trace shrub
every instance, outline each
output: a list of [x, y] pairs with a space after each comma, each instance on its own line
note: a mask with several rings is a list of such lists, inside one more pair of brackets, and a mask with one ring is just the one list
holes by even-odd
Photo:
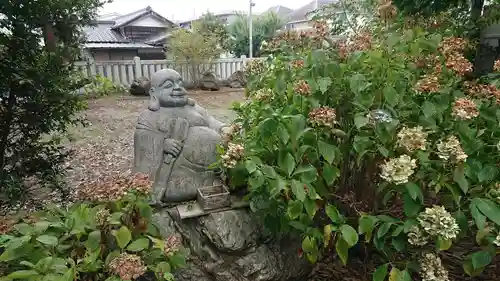
[[[4, 268], [3, 276], [0, 280], [116, 280], [135, 280], [139, 277], [154, 273], [156, 280], [173, 280], [172, 271], [183, 266], [185, 261], [181, 238], [173, 235], [165, 240], [160, 238], [158, 229], [152, 222], [152, 209], [149, 205], [148, 193], [151, 186], [144, 176], [138, 175], [134, 177], [119, 177], [100, 186], [92, 184], [85, 188], [80, 198], [99, 199], [100, 203], [77, 203], [66, 210], [53, 206], [31, 220], [16, 224], [8, 235], [0, 236], [0, 248], [5, 248], [0, 257], [0, 269]], [[97, 188], [91, 198], [85, 197], [89, 194], [86, 190], [92, 187]], [[95, 194], [104, 195], [105, 191], [113, 200], [103, 201], [104, 197]], [[111, 186], [115, 187], [111, 192], [107, 189]]]
[[3, 1], [0, 10], [0, 91], [0, 193], [7, 194], [10, 199], [25, 194], [24, 184], [26, 179], [31, 178], [38, 180], [41, 185], [51, 184], [63, 171], [61, 164], [67, 155], [60, 143], [60, 139], [47, 137], [66, 133], [69, 126], [79, 123], [76, 113], [84, 108], [84, 103], [73, 92], [83, 86], [83, 81], [74, 79], [75, 70], [72, 64], [80, 54], [82, 27], [88, 25], [95, 18], [97, 10], [103, 3], [99, 0], [23, 1]]
[[500, 217], [498, 152], [500, 148], [500, 123], [499, 90], [486, 79], [472, 81], [467, 78], [472, 64], [462, 55], [468, 45], [466, 41], [446, 33], [425, 30], [417, 26], [410, 29], [394, 25], [358, 33], [347, 41], [324, 44], [317, 44], [325, 35], [321, 32], [311, 35], [290, 34], [271, 44], [276, 50], [267, 60], [259, 73], [251, 73], [248, 82], [249, 100], [235, 106], [238, 114], [233, 131], [226, 138], [227, 144], [222, 147], [219, 164], [231, 180], [232, 188], [247, 188], [252, 210], [262, 215], [267, 224], [279, 232], [297, 231], [303, 235], [302, 251], [311, 262], [316, 262], [325, 248], [334, 247], [342, 263], [348, 263], [349, 249], [364, 242], [371, 243], [385, 262], [375, 270], [373, 280], [382, 281], [390, 274], [390, 280], [409, 280], [419, 273], [422, 280], [448, 280], [451, 270], [455, 279], [465, 271], [468, 275], [477, 276], [494, 260], [500, 240]]
[[98, 98], [111, 95], [123, 94], [127, 92], [127, 89], [122, 85], [116, 84], [108, 78], [98, 75], [90, 79], [90, 83], [84, 86], [84, 92], [86, 97], [91, 98]]

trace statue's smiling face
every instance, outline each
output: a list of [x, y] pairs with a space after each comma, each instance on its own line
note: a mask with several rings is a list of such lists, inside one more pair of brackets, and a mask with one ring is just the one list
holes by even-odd
[[187, 92], [183, 86], [183, 82], [182, 78], [179, 73], [173, 70], [169, 69], [164, 69], [159, 71], [154, 74], [151, 80], [151, 85], [150, 94], [156, 96], [161, 107], [184, 106], [187, 100]]

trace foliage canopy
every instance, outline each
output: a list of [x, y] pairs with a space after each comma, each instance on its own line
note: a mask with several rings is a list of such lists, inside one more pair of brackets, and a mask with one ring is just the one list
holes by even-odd
[[34, 176], [43, 183], [53, 182], [62, 171], [60, 166], [65, 156], [57, 138], [46, 138], [47, 135], [54, 135], [65, 132], [69, 125], [76, 123], [75, 113], [82, 109], [84, 105], [74, 91], [85, 84], [83, 80], [76, 78], [72, 63], [80, 56], [80, 48], [82, 41], [82, 27], [90, 24], [95, 17], [98, 8], [104, 3], [100, 0], [22, 1], [13, 1], [3, 1], [0, 7], [0, 177], [0, 192], [10, 198], [22, 193], [23, 181], [28, 177]]
[[[277, 30], [284, 26], [285, 21], [280, 16], [273, 12], [269, 12], [261, 15], [255, 16], [252, 20], [253, 29], [252, 38], [254, 56], [256, 57], [260, 56], [260, 47], [262, 42], [273, 38]], [[245, 55], [248, 57], [249, 53], [249, 35], [248, 16], [243, 14], [238, 14], [237, 17], [227, 28], [230, 39], [231, 52], [238, 57]]]
[[[452, 19], [444, 17], [439, 21], [420, 21], [391, 13], [394, 17], [373, 17], [373, 21], [345, 40], [331, 45], [325, 23], [318, 23], [313, 34], [288, 33], [272, 41], [269, 49], [274, 53], [265, 60], [254, 60], [248, 67], [248, 100], [235, 106], [239, 116], [221, 151], [220, 165], [229, 177], [232, 188], [247, 188], [251, 209], [261, 215], [268, 226], [280, 233], [294, 231], [303, 236], [302, 251], [312, 263], [323, 257], [323, 249], [334, 249], [341, 262], [347, 265], [352, 248], [368, 243], [368, 253], [376, 252], [383, 260], [374, 272], [373, 280], [413, 280], [418, 274], [423, 281], [437, 280], [444, 281], [465, 274], [487, 280], [500, 243], [500, 170], [497, 165], [500, 146], [500, 132], [497, 125], [500, 120], [498, 74], [471, 81], [468, 75], [472, 70], [472, 64], [463, 53], [472, 45], [465, 38], [456, 37], [459, 30], [445, 24]], [[500, 62], [496, 61], [496, 69], [500, 71]]]

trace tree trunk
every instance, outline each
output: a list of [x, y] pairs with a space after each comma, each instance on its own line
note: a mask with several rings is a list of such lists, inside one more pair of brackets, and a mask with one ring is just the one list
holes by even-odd
[[477, 49], [476, 56], [474, 62], [474, 77], [477, 78], [490, 73], [493, 72], [494, 64], [495, 60], [499, 57], [500, 53], [500, 47], [493, 47], [483, 43], [479, 43]]
[[14, 106], [16, 101], [15, 96], [11, 87], [11, 91], [7, 99], [7, 103], [4, 116], [3, 123], [0, 130], [1, 133], [0, 138], [0, 183], [4, 180], [5, 175], [4, 170], [6, 163], [6, 151], [8, 147], [9, 136], [11, 132], [11, 122], [12, 124], [14, 113], [13, 115]]
[[[500, 53], [500, 47], [494, 47], [489, 45], [483, 41], [481, 31], [478, 26], [476, 29], [476, 34], [473, 35], [471, 39], [478, 39], [479, 42], [476, 47], [476, 55], [474, 61], [474, 70], [473, 77], [478, 78], [489, 73], [493, 72], [494, 64], [495, 60], [499, 57]], [[488, 11], [485, 8], [484, 14], [486, 15], [482, 15], [485, 2], [484, 0], [472, 0], [471, 5], [470, 17], [470, 21], [477, 26], [482, 16], [487, 16]], [[489, 8], [496, 8], [494, 6]]]

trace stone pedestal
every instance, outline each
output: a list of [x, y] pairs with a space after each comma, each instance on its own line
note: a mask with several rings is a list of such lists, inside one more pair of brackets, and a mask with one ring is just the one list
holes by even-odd
[[188, 260], [188, 267], [175, 274], [177, 281], [281, 281], [302, 280], [310, 271], [312, 267], [306, 259], [298, 256], [298, 250], [300, 246], [300, 240], [288, 239], [278, 241], [264, 231], [261, 225], [253, 218], [248, 210], [232, 210], [214, 213], [201, 217], [183, 220], [174, 220], [166, 210], [155, 214], [155, 219], [160, 228], [162, 235], [167, 236], [174, 234], [179, 234], [183, 236], [184, 246], [190, 250], [191, 254]]

